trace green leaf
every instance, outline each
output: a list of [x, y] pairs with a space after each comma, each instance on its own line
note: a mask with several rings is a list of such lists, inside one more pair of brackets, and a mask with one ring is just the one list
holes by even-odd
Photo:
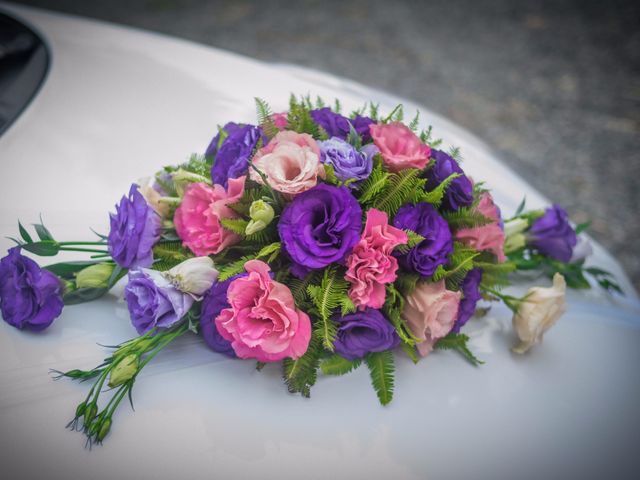
[[575, 229], [576, 236], [577, 235], [579, 235], [589, 228], [591, 222], [589, 221], [578, 224]]
[[466, 207], [462, 207], [455, 211], [448, 211], [441, 214], [447, 222], [452, 230], [458, 230], [464, 228], [474, 228], [490, 224], [494, 222], [494, 220], [483, 215], [474, 208]]
[[394, 249], [403, 254], [407, 254], [409, 250], [417, 245], [421, 242], [425, 240], [425, 237], [409, 229], [405, 229], [404, 231], [407, 235], [408, 239], [407, 243], [399, 245]]
[[154, 262], [151, 268], [158, 271], [165, 271], [170, 269], [188, 259], [194, 256], [191, 252], [183, 247], [181, 241], [176, 241], [168, 242], [160, 242], [153, 247], [153, 252]]
[[22, 245], [23, 249], [32, 253], [36, 255], [43, 256], [54, 256], [58, 254], [60, 247], [58, 243], [53, 241], [41, 241]]
[[37, 234], [41, 241], [54, 241], [53, 237], [47, 228], [42, 224], [33, 224]]
[[279, 131], [275, 124], [273, 118], [273, 114], [268, 104], [263, 100], [255, 96], [256, 109], [258, 118], [259, 125], [262, 127], [263, 131], [268, 138], [273, 138]]
[[390, 349], [386, 351], [369, 353], [365, 357], [365, 362], [369, 368], [372, 385], [382, 405], [386, 405], [390, 403], [393, 397], [394, 385], [394, 375], [395, 369], [393, 353]]
[[459, 173], [452, 173], [436, 187], [430, 192], [425, 192], [424, 189], [415, 190], [413, 200], [416, 202], [426, 202], [431, 204], [437, 207], [439, 207], [446, 191], [452, 181], [462, 175]]
[[319, 366], [320, 358], [323, 353], [321, 338], [314, 332], [311, 337], [309, 345], [307, 350], [303, 356], [295, 360], [288, 358], [283, 360], [283, 378], [290, 393], [299, 393], [306, 398], [310, 398], [310, 390], [317, 380], [317, 371]]
[[397, 173], [393, 173], [388, 176], [385, 186], [382, 190], [371, 203], [376, 208], [387, 213], [390, 217], [394, 216], [398, 209], [409, 201], [413, 201], [417, 194], [416, 192], [421, 192], [426, 195], [424, 191], [425, 180], [420, 178], [421, 170], [415, 169], [406, 169]]
[[98, 264], [103, 262], [99, 260], [94, 261], [78, 261], [58, 263], [50, 265], [43, 267], [43, 268], [60, 277], [66, 279], [73, 279], [76, 273], [88, 266]]
[[325, 177], [325, 182], [331, 185], [338, 185], [342, 182], [337, 178], [335, 174], [335, 170], [333, 166], [329, 164], [324, 164]]
[[418, 128], [419, 124], [420, 113], [417, 109], [414, 117], [411, 121], [409, 125], [409, 128], [414, 132], [416, 132]]
[[219, 272], [218, 281], [223, 281], [243, 272], [246, 262], [256, 259], [263, 259], [268, 256], [267, 264], [268, 263], [272, 262], [279, 254], [281, 247], [280, 242], [276, 242], [262, 248], [257, 254], [244, 256], [235, 261], [222, 266], [218, 266]]
[[375, 197], [377, 197], [384, 189], [387, 186], [390, 173], [383, 170], [382, 164], [379, 159], [379, 155], [374, 156], [375, 162], [371, 175], [362, 183], [359, 189], [361, 193], [359, 199], [360, 203], [363, 204], [371, 203]]
[[68, 293], [63, 296], [63, 301], [65, 306], [75, 305], [92, 301], [97, 299], [101, 297], [109, 291], [109, 288], [83, 288], [74, 290]]
[[407, 354], [414, 364], [417, 364], [419, 359], [416, 349], [416, 347], [403, 342], [402, 341], [401, 346], [404, 352]]
[[484, 362], [475, 357], [473, 353], [469, 349], [467, 345], [469, 338], [467, 335], [458, 333], [451, 333], [439, 340], [435, 343], [434, 348], [439, 349], [450, 349], [458, 351], [461, 354], [472, 364], [476, 366], [483, 364]]
[[245, 231], [249, 221], [240, 218], [236, 219], [222, 218], [220, 222], [224, 228], [243, 237], [245, 236]]
[[25, 242], [27, 243], [31, 243], [33, 242], [32, 238], [22, 224], [19, 221], [19, 229], [20, 235]]
[[328, 375], [343, 375], [348, 373], [360, 366], [362, 362], [361, 359], [349, 360], [339, 355], [335, 354], [323, 360], [320, 364], [320, 368], [323, 374]]
[[519, 216], [524, 210], [526, 203], [526, 196], [525, 196], [517, 208], [515, 213], [514, 216], [515, 217]]

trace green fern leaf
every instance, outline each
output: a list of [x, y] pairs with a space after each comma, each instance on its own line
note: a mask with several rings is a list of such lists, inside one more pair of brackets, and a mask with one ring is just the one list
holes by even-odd
[[343, 375], [349, 373], [359, 367], [362, 363], [361, 359], [349, 360], [339, 355], [335, 354], [330, 357], [323, 360], [320, 364], [320, 369], [324, 375]]
[[320, 359], [323, 354], [322, 342], [319, 336], [314, 332], [311, 337], [307, 350], [303, 356], [295, 360], [288, 358], [283, 360], [283, 378], [290, 393], [299, 393], [306, 398], [310, 398], [310, 389], [316, 383]]
[[422, 189], [416, 189], [412, 198], [413, 202], [426, 202], [438, 207], [439, 207], [446, 191], [452, 181], [462, 175], [459, 173], [453, 173], [439, 184], [434, 190], [427, 192]]
[[420, 178], [421, 171], [417, 169], [407, 169], [389, 175], [386, 186], [374, 200], [373, 206], [378, 209], [385, 212], [391, 217], [405, 204], [413, 198], [417, 192], [423, 192], [425, 180]]
[[237, 219], [221, 218], [220, 222], [224, 228], [239, 235], [243, 238], [245, 235], [245, 231], [249, 221], [242, 219]]
[[396, 246], [395, 250], [403, 254], [408, 253], [410, 249], [411, 249], [417, 245], [421, 242], [425, 240], [425, 237], [409, 229], [405, 229], [404, 231], [407, 235], [408, 239], [407, 243]]
[[265, 135], [269, 138], [273, 138], [279, 131], [274, 122], [273, 118], [273, 114], [269, 106], [265, 101], [261, 99], [256, 97], [255, 99], [258, 122], [262, 129]]
[[393, 353], [390, 349], [386, 351], [370, 353], [366, 355], [365, 362], [369, 368], [372, 386], [376, 392], [381, 404], [386, 405], [390, 403], [393, 397], [394, 385], [394, 375], [395, 369]]
[[153, 256], [155, 261], [152, 267], [154, 270], [161, 271], [165, 271], [170, 269], [188, 259], [194, 256], [191, 252], [183, 247], [181, 242], [160, 242], [153, 247]]
[[442, 215], [448, 223], [452, 230], [458, 230], [464, 228], [475, 228], [493, 223], [494, 220], [483, 215], [475, 209], [470, 207], [462, 207], [455, 211], [442, 212]]
[[[359, 200], [361, 204], [365, 205], [372, 202], [372, 201], [378, 194], [384, 190], [388, 183], [388, 178], [390, 173], [384, 171], [380, 159], [374, 157], [374, 167], [371, 174], [361, 185], [359, 189], [361, 193], [360, 194]], [[377, 154], [376, 157], [380, 157]]]
[[416, 132], [418, 128], [419, 123], [420, 113], [417, 109], [414, 117], [411, 121], [409, 125], [409, 128], [414, 132]]
[[458, 351], [461, 354], [472, 364], [476, 366], [483, 364], [484, 362], [478, 359], [470, 350], [467, 345], [469, 338], [466, 334], [452, 333], [439, 340], [435, 343], [434, 348], [439, 349], [450, 349]]

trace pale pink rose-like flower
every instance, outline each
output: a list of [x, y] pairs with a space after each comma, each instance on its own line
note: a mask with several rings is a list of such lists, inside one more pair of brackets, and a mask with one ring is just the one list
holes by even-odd
[[[319, 177], [324, 178], [324, 169], [320, 161], [320, 151], [317, 143], [309, 134], [302, 134], [291, 131], [281, 131], [264, 147], [257, 152], [252, 161], [255, 166], [266, 176], [268, 184], [274, 189], [290, 197], [310, 189], [316, 185]], [[264, 181], [253, 168], [250, 172], [251, 179], [259, 183]]]
[[414, 291], [406, 298], [405, 305], [402, 315], [414, 335], [423, 341], [416, 345], [420, 355], [425, 356], [431, 352], [436, 341], [446, 336], [452, 329], [457, 318], [461, 296], [461, 292], [446, 290], [444, 280], [436, 283], [419, 283]]
[[288, 124], [287, 113], [288, 112], [282, 112], [278, 113], [274, 113], [271, 117], [276, 127], [280, 130], [282, 130], [286, 128]]
[[238, 242], [241, 238], [236, 234], [222, 227], [220, 220], [238, 218], [238, 214], [227, 206], [239, 201], [243, 194], [246, 176], [235, 179], [229, 179], [227, 191], [220, 185], [209, 185], [205, 183], [192, 183], [187, 186], [180, 206], [176, 209], [174, 220], [176, 231], [185, 246], [198, 256], [205, 256], [218, 253], [227, 247]]
[[405, 232], [388, 224], [387, 213], [371, 208], [367, 213], [367, 217], [364, 232], [347, 260], [347, 271], [345, 277], [352, 285], [349, 291], [349, 297], [359, 309], [364, 310], [364, 307], [381, 308], [385, 300], [385, 284], [396, 281], [398, 265], [396, 258], [391, 255], [394, 248], [399, 245], [407, 242], [408, 238]]
[[479, 251], [488, 251], [494, 254], [500, 263], [506, 261], [506, 257], [504, 253], [505, 234], [499, 223], [500, 221], [500, 214], [498, 209], [494, 203], [491, 194], [485, 191], [482, 195], [476, 210], [483, 215], [493, 220], [492, 223], [478, 227], [460, 229], [454, 234], [455, 239]]
[[288, 287], [271, 279], [269, 266], [260, 260], [251, 260], [244, 265], [248, 275], [234, 280], [229, 286], [227, 296], [230, 308], [223, 309], [215, 320], [216, 326], [222, 337], [229, 341], [236, 355], [241, 358], [253, 358], [263, 362], [273, 362], [288, 358], [299, 359], [307, 350], [311, 335], [311, 323], [307, 314], [296, 308], [292, 294]]
[[380, 151], [385, 165], [390, 171], [395, 172], [410, 168], [424, 169], [429, 162], [431, 153], [430, 147], [421, 142], [414, 132], [401, 122], [386, 124], [371, 124], [369, 127], [371, 135], [375, 144]]

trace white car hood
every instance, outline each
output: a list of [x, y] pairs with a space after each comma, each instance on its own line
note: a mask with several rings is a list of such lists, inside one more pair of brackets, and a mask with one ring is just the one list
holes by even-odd
[[[395, 401], [388, 407], [379, 407], [364, 368], [343, 378], [321, 378], [308, 400], [287, 394], [274, 365], [257, 374], [252, 362], [228, 360], [207, 350], [196, 337], [184, 338], [162, 355], [141, 376], [134, 394], [136, 413], [121, 409], [104, 447], [84, 451], [82, 437], [63, 430], [87, 385], [51, 381], [47, 370], [91, 367], [103, 358], [105, 349], [95, 344], [114, 344], [135, 335], [123, 303], [111, 295], [91, 304], [69, 307], [47, 332], [32, 336], [0, 324], [0, 460], [14, 478], [32, 478], [45, 472], [49, 478], [273, 478], [382, 478], [532, 478], [561, 476], [595, 478], [628, 472], [634, 463], [639, 419], [640, 380], [634, 369], [640, 362], [640, 309], [635, 291], [617, 262], [597, 244], [591, 263], [613, 271], [628, 295], [614, 298], [599, 290], [571, 293], [569, 311], [538, 348], [522, 358], [511, 355], [510, 312], [496, 305], [484, 319], [470, 322], [471, 347], [487, 364], [475, 369], [451, 352], [435, 353], [415, 366], [403, 358], [398, 358]], [[18, 221], [37, 222], [40, 212], [53, 234], [61, 239], [91, 238], [89, 227], [105, 232], [108, 212], [134, 180], [150, 175], [163, 165], [180, 162], [193, 152], [202, 152], [220, 123], [255, 120], [254, 97], [264, 98], [277, 111], [286, 109], [290, 92], [340, 98], [347, 111], [373, 99], [389, 110], [402, 100], [342, 79], [297, 67], [270, 65], [215, 49], [146, 32], [4, 4], [40, 31], [51, 47], [53, 65], [40, 93], [0, 140], [0, 164], [4, 181], [0, 193], [0, 234], [14, 235]], [[463, 149], [465, 171], [478, 180], [485, 180], [507, 216], [526, 194], [529, 208], [550, 203], [495, 158], [480, 140], [434, 113], [420, 107], [423, 123], [433, 125], [436, 136]], [[408, 113], [419, 106], [403, 101]], [[0, 240], [2, 252], [11, 242]]]

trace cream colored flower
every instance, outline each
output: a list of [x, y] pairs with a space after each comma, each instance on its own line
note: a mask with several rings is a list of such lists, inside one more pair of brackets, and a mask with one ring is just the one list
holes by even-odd
[[165, 203], [161, 202], [162, 197], [161, 194], [150, 185], [148, 179], [143, 179], [139, 181], [139, 185], [138, 190], [143, 197], [146, 201], [149, 206], [162, 218], [167, 218], [169, 215], [169, 206]]
[[526, 296], [513, 317], [513, 325], [521, 343], [512, 348], [514, 353], [522, 354], [529, 350], [533, 345], [542, 341], [543, 334], [556, 323], [566, 309], [565, 295], [566, 289], [566, 283], [564, 277], [557, 272], [553, 278], [553, 284], [551, 288], [535, 287], [529, 289]]
[[172, 283], [174, 287], [181, 291], [192, 295], [199, 296], [203, 295], [208, 290], [209, 290], [218, 277], [218, 271], [215, 269], [213, 261], [207, 256], [189, 258], [168, 271], [162, 272], [162, 276], [168, 281]]

